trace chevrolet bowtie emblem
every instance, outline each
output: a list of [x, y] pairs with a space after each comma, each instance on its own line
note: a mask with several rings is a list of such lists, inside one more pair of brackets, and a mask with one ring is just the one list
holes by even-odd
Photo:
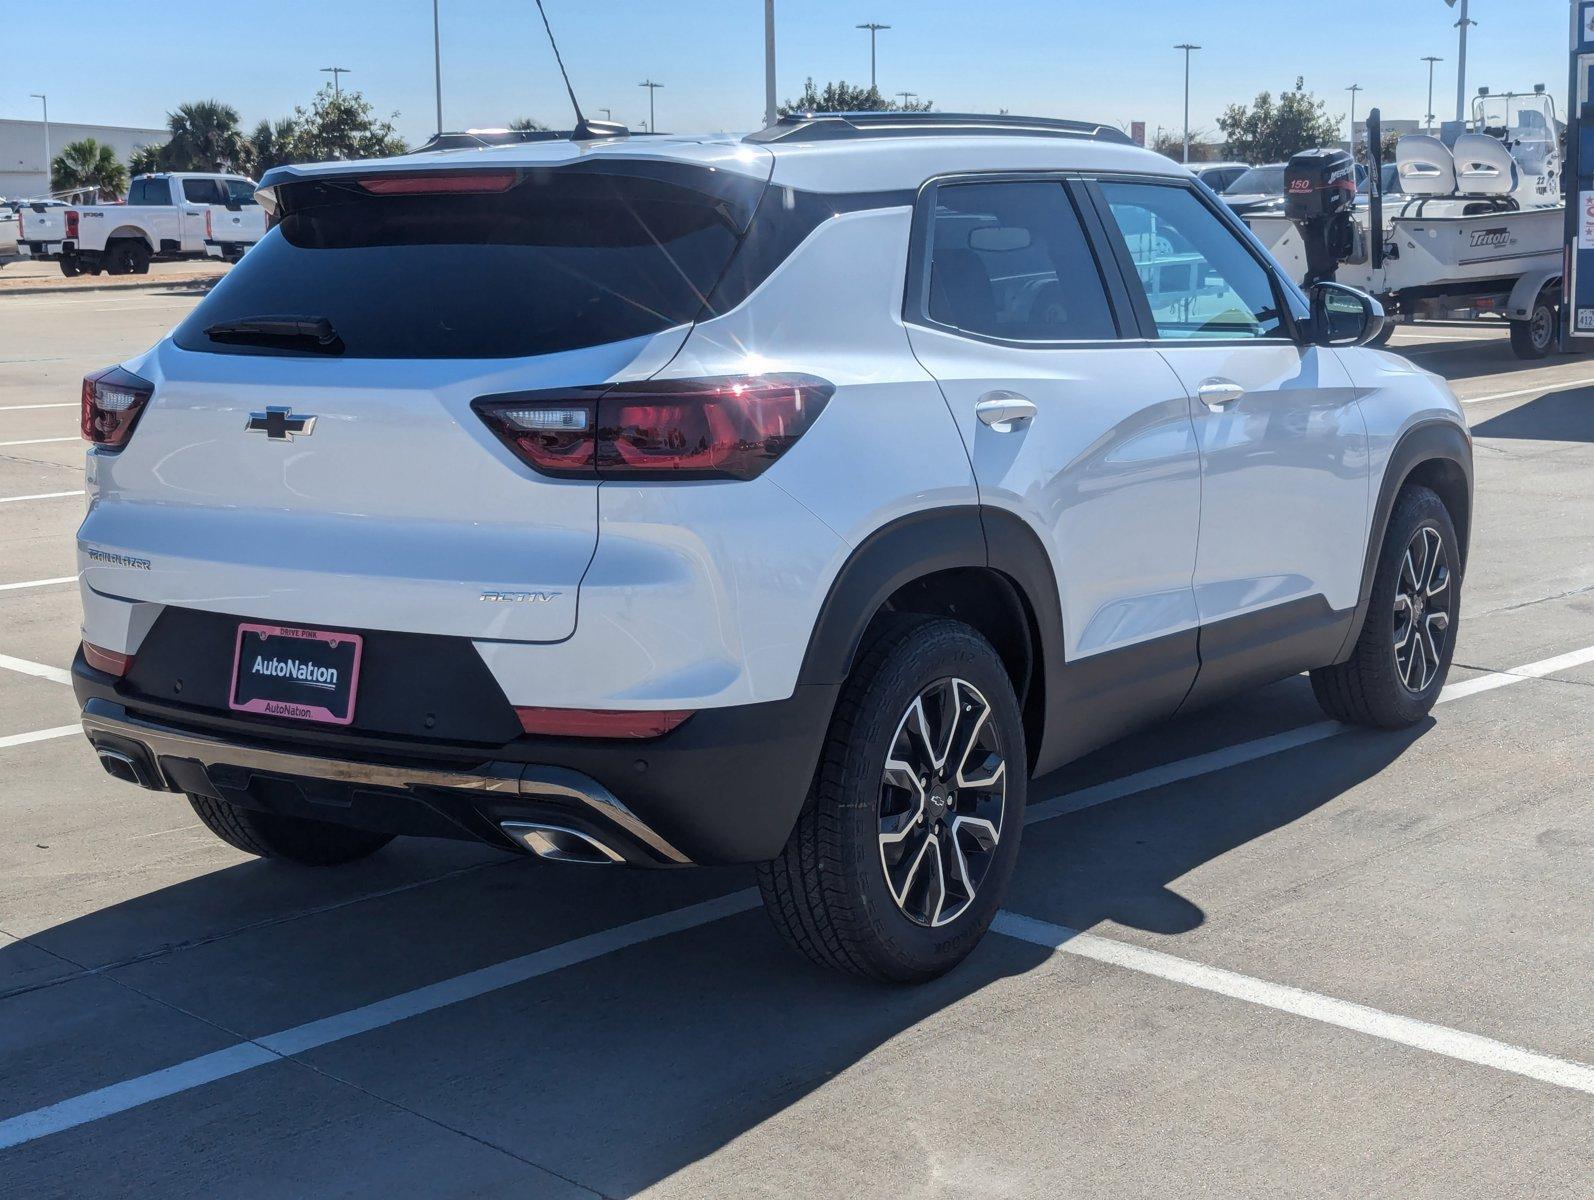
[[313, 433], [316, 420], [315, 416], [295, 415], [288, 407], [269, 407], [263, 412], [251, 412], [246, 427], [247, 431], [264, 432], [269, 440], [290, 441], [297, 435], [309, 436]]

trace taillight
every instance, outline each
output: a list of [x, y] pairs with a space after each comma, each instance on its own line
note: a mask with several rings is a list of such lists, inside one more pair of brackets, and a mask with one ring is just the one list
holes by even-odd
[[643, 480], [752, 479], [779, 458], [814, 422], [835, 390], [829, 382], [807, 375], [781, 374], [649, 381], [555, 392], [536, 392], [479, 399], [472, 406], [493, 431], [517, 456], [541, 473], [562, 477], [621, 478]]
[[64, 213], [65, 233], [66, 238], [75, 239], [79, 238], [79, 227], [80, 215], [77, 210], [69, 209]]
[[205, 211], [205, 239], [208, 241], [213, 240], [213, 212], [207, 207]]
[[118, 677], [126, 675], [134, 660], [134, 655], [108, 650], [85, 641], [81, 643], [85, 660], [89, 666], [98, 671]]
[[630, 739], [657, 737], [674, 729], [694, 713], [690, 710], [641, 711], [633, 710], [595, 710], [517, 707], [515, 711], [525, 733], [559, 736]]
[[139, 417], [153, 394], [153, 384], [119, 367], [112, 367], [84, 378], [82, 386], [81, 432], [84, 439], [98, 446], [110, 449], [120, 449], [128, 440]]

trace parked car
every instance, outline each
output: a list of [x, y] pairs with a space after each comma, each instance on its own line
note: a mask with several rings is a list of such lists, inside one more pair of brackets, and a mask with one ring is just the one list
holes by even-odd
[[1223, 202], [1238, 215], [1243, 216], [1256, 210], [1276, 206], [1282, 208], [1284, 195], [1284, 176], [1286, 163], [1275, 163], [1250, 168], [1229, 185], [1222, 193]]
[[883, 980], [926, 980], [963, 959], [998, 912], [1018, 853], [1029, 781], [1135, 728], [1303, 670], [1333, 718], [1394, 729], [1423, 719], [1451, 664], [1471, 519], [1471, 445], [1461, 410], [1443, 379], [1365, 344], [1383, 320], [1371, 299], [1332, 283], [1302, 292], [1187, 171], [1103, 125], [1022, 118], [897, 114], [796, 115], [749, 136], [558, 141], [271, 170], [259, 191], [274, 228], [157, 347], [83, 381], [89, 508], [78, 534], [84, 640], [71, 670], [87, 736], [110, 775], [187, 798], [213, 833], [246, 853], [326, 866], [366, 857], [398, 834], [467, 838], [553, 860], [645, 866], [752, 863], [774, 927], [813, 961]]
[[1189, 168], [1196, 177], [1216, 192], [1222, 193], [1237, 179], [1251, 169], [1248, 164], [1228, 162], [1190, 163]]
[[19, 252], [17, 247], [19, 223], [16, 206], [0, 198], [0, 267], [19, 259]]
[[57, 261], [65, 275], [147, 273], [151, 262], [210, 257], [235, 261], [265, 233], [265, 218], [254, 195], [256, 184], [245, 177], [227, 174], [165, 173], [133, 178], [125, 204], [68, 206], [25, 216], [21, 249], [24, 257]]

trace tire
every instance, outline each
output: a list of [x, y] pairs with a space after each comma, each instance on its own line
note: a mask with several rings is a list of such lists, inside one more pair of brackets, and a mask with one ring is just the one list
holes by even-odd
[[82, 273], [82, 268], [78, 260], [63, 258], [58, 260], [61, 271], [64, 276], [69, 278], [76, 277]]
[[1526, 321], [1510, 321], [1510, 338], [1512, 350], [1519, 359], [1532, 360], [1545, 358], [1553, 347], [1556, 339], [1558, 322], [1555, 303], [1549, 292], [1545, 290], [1536, 297], [1531, 317]]
[[[1411, 484], [1397, 498], [1380, 553], [1366, 620], [1348, 661], [1310, 672], [1316, 699], [1328, 715], [1346, 723], [1390, 729], [1406, 728], [1425, 717], [1439, 697], [1451, 662], [1459, 621], [1462, 576], [1458, 542], [1451, 516], [1437, 494], [1427, 487]], [[1439, 558], [1419, 560], [1420, 554], [1436, 550]], [[1414, 587], [1413, 576], [1427, 585]]]
[[[884, 982], [911, 983], [932, 979], [955, 967], [980, 941], [1004, 898], [1015, 865], [1023, 820], [1028, 772], [1022, 719], [1010, 678], [992, 646], [972, 628], [954, 620], [923, 617], [894, 617], [862, 650], [839, 698], [807, 801], [780, 857], [757, 868], [765, 909], [785, 942], [818, 964]], [[935, 778], [927, 793], [904, 768], [917, 763]], [[916, 713], [922, 713], [930, 738], [920, 736]], [[953, 785], [950, 808], [945, 805], [944, 779]], [[942, 746], [938, 774], [932, 741]], [[957, 725], [946, 725], [955, 703]]]
[[132, 259], [131, 274], [147, 275], [150, 269], [151, 255], [147, 246], [142, 243], [136, 242], [132, 244]]
[[336, 866], [369, 856], [392, 840], [392, 835], [369, 832], [336, 824], [254, 811], [220, 800], [188, 793], [189, 803], [205, 826], [221, 840], [246, 853], [265, 858], [281, 859], [308, 866]]
[[120, 239], [111, 243], [103, 257], [106, 273], [113, 276], [121, 276], [133, 273], [135, 266], [135, 258], [134, 243], [127, 239]]

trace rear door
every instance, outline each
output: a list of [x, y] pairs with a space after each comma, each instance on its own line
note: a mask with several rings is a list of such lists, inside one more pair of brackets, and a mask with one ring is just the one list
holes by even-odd
[[1199, 465], [1188, 396], [1158, 350], [1119, 326], [1128, 300], [1114, 265], [1097, 260], [1102, 233], [1066, 179], [1029, 176], [948, 181], [925, 194], [919, 216], [919, 274], [908, 290], [909, 337], [916, 355], [939, 383], [967, 444], [983, 505], [1011, 511], [1033, 530], [1045, 547], [1059, 589], [1067, 659], [1113, 663], [1153, 680], [1139, 698], [1145, 719], [1176, 706], [1194, 675], [1196, 611], [1191, 585], [1201, 504]]
[[[1272, 639], [1307, 638], [1355, 606], [1360, 584], [1368, 499], [1368, 443], [1355, 388], [1333, 350], [1298, 343], [1293, 336], [1292, 299], [1256, 250], [1198, 190], [1177, 179], [1101, 179], [1093, 189], [1132, 283], [1145, 327], [1192, 399], [1202, 467], [1202, 512], [1193, 590], [1203, 627], [1248, 617], [1232, 627], [1242, 639], [1262, 629]], [[1203, 658], [1221, 642], [1203, 635]]]
[[[180, 227], [179, 237], [183, 253], [202, 253], [206, 238], [207, 210], [224, 208], [225, 194], [218, 180], [210, 178], [185, 178], [180, 181], [172, 181], [178, 192], [176, 210]], [[163, 231], [162, 237], [173, 236]]]

